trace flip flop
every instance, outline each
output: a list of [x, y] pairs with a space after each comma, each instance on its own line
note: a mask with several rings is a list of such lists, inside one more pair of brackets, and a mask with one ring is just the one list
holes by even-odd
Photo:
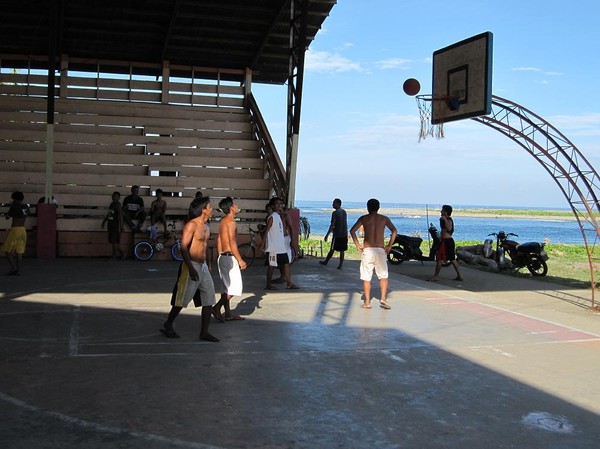
[[287, 289], [299, 289], [301, 288], [297, 285], [293, 284], [289, 286], [288, 285]]
[[370, 309], [373, 307], [369, 305], [368, 306], [364, 304], [360, 306], [362, 307], [361, 308], [366, 309]]
[[384, 309], [386, 310], [390, 310], [391, 308], [391, 306], [389, 304], [385, 303], [380, 303], [379, 307]]
[[198, 338], [202, 341], [215, 342], [219, 342], [220, 340], [216, 337], [210, 334], [205, 335], [207, 336], [202, 336], [202, 335]]
[[238, 321], [245, 320], [245, 318], [238, 315], [234, 315], [229, 317], [224, 317], [224, 320], [227, 321]]
[[170, 338], [180, 338], [180, 335], [176, 333], [173, 329], [164, 329], [164, 328], [159, 330], [165, 337]]
[[218, 313], [217, 312], [216, 310], [212, 309], [212, 314], [215, 319], [220, 322], [223, 323], [225, 322], [225, 319], [222, 314]]
[[267, 286], [266, 285], [265, 290], [279, 290], [276, 287], [272, 286]]
[[436, 282], [440, 279], [434, 278], [430, 278], [429, 280], [428, 278], [428, 282]]

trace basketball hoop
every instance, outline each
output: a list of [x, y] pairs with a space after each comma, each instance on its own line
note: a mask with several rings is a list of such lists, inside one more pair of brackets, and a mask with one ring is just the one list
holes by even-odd
[[[455, 110], [459, 108], [455, 98], [450, 96], [434, 96], [430, 94], [424, 95], [417, 95], [416, 98], [419, 110], [420, 120], [419, 142], [430, 136], [440, 139], [444, 138], [444, 127], [443, 129], [445, 114], [447, 110]], [[436, 107], [438, 119], [437, 123], [432, 123], [433, 108]], [[444, 102], [443, 104], [439, 104], [434, 107], [435, 102]]]

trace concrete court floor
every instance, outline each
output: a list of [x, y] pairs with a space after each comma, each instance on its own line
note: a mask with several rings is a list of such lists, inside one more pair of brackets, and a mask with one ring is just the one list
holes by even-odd
[[[58, 259], [53, 261], [25, 260], [22, 277], [0, 277], [0, 447], [7, 449], [36, 448], [457, 448], [600, 448], [600, 317], [581, 306], [589, 292], [569, 291], [556, 285], [464, 268], [465, 282], [452, 281], [453, 271], [444, 269], [440, 283], [426, 282], [434, 267], [413, 262], [390, 268], [390, 311], [380, 309], [376, 300], [371, 310], [362, 310], [357, 261], [347, 261], [343, 270], [337, 270], [335, 258], [325, 269], [314, 259], [298, 260], [292, 267], [295, 282], [302, 286], [301, 290], [264, 291], [265, 269], [260, 259], [244, 273], [245, 294], [231, 303], [246, 321], [221, 323], [211, 320], [211, 331], [221, 343], [198, 342], [199, 310], [184, 310], [175, 324], [182, 338], [169, 341], [158, 332], [169, 308], [168, 303], [177, 268], [176, 262], [111, 262], [104, 259]], [[374, 298], [380, 297], [374, 282]]]

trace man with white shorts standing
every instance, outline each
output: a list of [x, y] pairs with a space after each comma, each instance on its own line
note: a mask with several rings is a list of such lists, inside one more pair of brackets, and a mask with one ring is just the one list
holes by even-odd
[[218, 342], [218, 338], [208, 333], [208, 329], [213, 306], [216, 302], [214, 284], [206, 260], [207, 249], [210, 233], [208, 222], [212, 215], [212, 207], [208, 196], [194, 199], [190, 204], [188, 220], [184, 227], [181, 242], [181, 253], [184, 260], [180, 266], [177, 280], [174, 287], [171, 299], [172, 308], [160, 332], [168, 338], [179, 338], [173, 327], [173, 322], [182, 310], [193, 300], [196, 307], [202, 307], [202, 321], [199, 339], [203, 341]]
[[[219, 207], [225, 215], [221, 221], [219, 227], [219, 233], [217, 238], [218, 260], [218, 265], [219, 273], [222, 284], [222, 290], [221, 297], [212, 310], [213, 315], [219, 322], [239, 320], [244, 320], [244, 318], [238, 315], [232, 314], [230, 307], [230, 301], [233, 296], [241, 296], [243, 287], [241, 271], [246, 268], [246, 264], [239, 252], [237, 242], [237, 226], [235, 218], [240, 209], [231, 197], [227, 197], [219, 202]], [[223, 306], [224, 314], [220, 313]]]
[[[367, 203], [367, 208], [368, 214], [361, 216], [351, 228], [350, 233], [355, 244], [361, 255], [360, 278], [363, 282], [363, 286], [365, 298], [364, 304], [360, 307], [367, 309], [371, 309], [371, 281], [374, 270], [380, 282], [381, 296], [380, 303], [380, 307], [387, 310], [391, 309], [387, 301], [388, 274], [387, 257], [395, 240], [398, 231], [391, 221], [387, 216], [379, 214], [380, 202], [376, 199], [370, 199]], [[362, 245], [360, 243], [355, 232], [362, 226], [364, 230], [364, 237]], [[386, 226], [392, 233], [388, 245], [384, 245], [385, 232]]]

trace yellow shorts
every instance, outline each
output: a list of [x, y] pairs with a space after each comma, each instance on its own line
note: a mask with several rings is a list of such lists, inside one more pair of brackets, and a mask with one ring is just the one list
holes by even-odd
[[6, 240], [2, 246], [2, 251], [7, 253], [11, 253], [24, 254], [26, 247], [27, 235], [25, 227], [12, 227], [9, 232], [7, 236]]

